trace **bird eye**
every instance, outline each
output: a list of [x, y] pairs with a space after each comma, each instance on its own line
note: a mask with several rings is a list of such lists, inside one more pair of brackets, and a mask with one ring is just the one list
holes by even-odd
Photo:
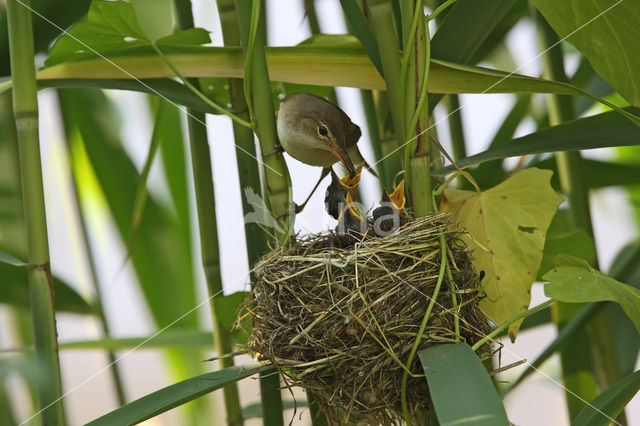
[[318, 128], [318, 130], [319, 134], [323, 136], [327, 136], [328, 135], [328, 131], [326, 127], [324, 125], [320, 125]]

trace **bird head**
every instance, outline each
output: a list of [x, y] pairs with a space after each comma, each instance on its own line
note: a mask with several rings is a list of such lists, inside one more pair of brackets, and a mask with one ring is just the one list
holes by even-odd
[[313, 157], [319, 150], [332, 153], [327, 156], [343, 163], [351, 177], [355, 176], [355, 168], [347, 152], [347, 143], [359, 138], [360, 130], [339, 107], [321, 97], [308, 93], [301, 92], [290, 95], [282, 100], [278, 116], [278, 134], [283, 147], [292, 156], [307, 164], [328, 167], [326, 156]]
[[308, 133], [315, 132], [313, 136], [332, 152], [344, 165], [348, 172], [350, 177], [356, 176], [356, 170], [347, 152], [346, 145], [346, 139], [344, 129], [341, 123], [333, 122], [325, 117], [312, 117], [307, 126]]

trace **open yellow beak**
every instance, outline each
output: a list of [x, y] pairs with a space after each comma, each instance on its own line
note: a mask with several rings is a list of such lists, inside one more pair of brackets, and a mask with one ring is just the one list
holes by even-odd
[[389, 196], [389, 198], [393, 203], [401, 214], [406, 202], [404, 191], [404, 178], [400, 183], [395, 189]]
[[347, 193], [347, 194], [345, 198], [346, 205], [347, 203], [348, 210], [352, 217], [361, 222], [365, 221], [364, 220], [360, 212], [354, 203], [350, 193]]
[[340, 181], [341, 186], [348, 192], [353, 196], [360, 182], [362, 170], [363, 170], [364, 162], [356, 169], [354, 176], [347, 176], [343, 177]]

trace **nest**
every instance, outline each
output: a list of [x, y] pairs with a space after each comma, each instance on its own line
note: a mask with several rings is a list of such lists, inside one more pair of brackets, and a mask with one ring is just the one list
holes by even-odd
[[330, 248], [327, 243], [333, 236], [313, 235], [272, 253], [257, 266], [257, 283], [242, 309], [253, 313], [253, 326], [248, 345], [249, 350], [269, 360], [281, 370], [288, 384], [300, 386], [313, 393], [322, 411], [336, 423], [359, 422], [390, 424], [399, 423], [402, 417], [401, 400], [401, 382], [406, 367], [411, 371], [407, 384], [407, 401], [412, 415], [427, 412], [429, 404], [427, 384], [417, 354], [407, 367], [411, 351], [435, 290], [441, 266], [441, 234], [445, 238], [451, 274], [445, 274], [420, 341], [419, 350], [434, 344], [463, 341], [473, 345], [489, 331], [489, 321], [478, 307], [479, 276], [472, 267], [467, 249], [459, 238], [460, 232], [449, 225], [444, 215], [437, 215], [408, 222], [394, 233], [383, 238], [370, 237], [348, 249]]

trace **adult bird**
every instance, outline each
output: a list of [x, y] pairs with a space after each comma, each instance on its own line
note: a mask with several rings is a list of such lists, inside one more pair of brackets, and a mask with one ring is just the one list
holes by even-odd
[[[278, 135], [282, 148], [292, 157], [306, 164], [323, 168], [320, 179], [316, 184], [304, 203], [296, 207], [296, 211], [300, 213], [324, 177], [329, 174], [332, 165], [339, 161], [344, 165], [351, 177], [355, 176], [356, 171], [352, 159], [361, 161], [362, 157], [359, 152], [356, 145], [361, 135], [360, 127], [352, 122], [348, 115], [337, 106], [321, 97], [308, 93], [302, 92], [287, 96], [281, 101], [278, 115], [277, 126]], [[373, 173], [370, 167], [366, 168]]]

